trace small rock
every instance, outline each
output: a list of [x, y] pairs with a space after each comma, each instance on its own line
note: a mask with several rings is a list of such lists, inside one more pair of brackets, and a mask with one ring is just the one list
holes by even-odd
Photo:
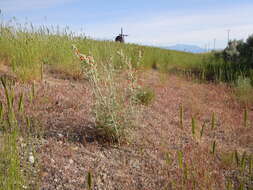
[[73, 164], [74, 162], [71, 158], [69, 161], [70, 164]]
[[29, 154], [29, 161], [32, 165], [33, 163], [34, 165], [35, 159], [33, 155], [31, 151]]
[[137, 161], [132, 161], [131, 163], [132, 167], [136, 169], [140, 169], [140, 165], [138, 161], [136, 160]]

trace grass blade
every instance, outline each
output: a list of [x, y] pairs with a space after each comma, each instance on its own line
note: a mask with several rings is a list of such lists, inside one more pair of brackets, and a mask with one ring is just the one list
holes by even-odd
[[200, 133], [200, 137], [202, 137], [204, 132], [205, 127], [205, 123], [203, 123]]
[[178, 151], [177, 156], [178, 154], [178, 160], [179, 168], [183, 169], [183, 155], [182, 151]]
[[180, 127], [183, 128], [183, 106], [184, 105], [180, 104], [180, 112], [179, 114], [180, 118], [180, 122], [179, 120], [180, 124]]
[[18, 111], [21, 112], [23, 111], [23, 92], [20, 96], [18, 106]]
[[0, 103], [0, 122], [2, 122], [3, 116], [3, 105], [1, 101]]
[[213, 130], [215, 127], [215, 115], [213, 111], [212, 115], [211, 124], [211, 129]]
[[192, 117], [192, 135], [195, 136], [196, 123], [194, 117]]
[[252, 170], [253, 162], [252, 164], [253, 161], [252, 156], [251, 154], [248, 161], [249, 163], [249, 174], [252, 175]]
[[244, 127], [247, 128], [248, 120], [248, 112], [247, 107], [245, 107], [244, 112]]
[[236, 149], [234, 154], [235, 156], [235, 160], [238, 167], [239, 165], [240, 159], [238, 153]]
[[214, 154], [215, 154], [216, 146], [216, 141], [213, 141], [212, 145], [212, 149], [211, 153]]
[[89, 171], [87, 175], [87, 182], [88, 190], [91, 190], [92, 188], [92, 175], [90, 171]]

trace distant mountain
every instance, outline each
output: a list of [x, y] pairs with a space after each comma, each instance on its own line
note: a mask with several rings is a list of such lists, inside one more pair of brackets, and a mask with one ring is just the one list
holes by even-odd
[[182, 44], [178, 44], [176, 45], [165, 47], [161, 47], [163, 48], [173, 50], [188, 52], [195, 53], [201, 53], [206, 52], [206, 50], [202, 48], [198, 47], [200, 46], [192, 45]]

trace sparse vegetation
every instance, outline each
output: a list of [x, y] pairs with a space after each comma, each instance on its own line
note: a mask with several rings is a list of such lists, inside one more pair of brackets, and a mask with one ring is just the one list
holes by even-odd
[[219, 52], [214, 52], [204, 57], [202, 64], [200, 64], [200, 67], [196, 68], [197, 72], [196, 73], [198, 78], [206, 80], [225, 82], [232, 83], [236, 83], [240, 80], [247, 79], [252, 86], [253, 78], [253, 64], [252, 59], [253, 35], [251, 35], [245, 42], [241, 40], [237, 41], [237, 40], [230, 41], [227, 46], [223, 51]]
[[158, 70], [165, 72], [169, 71], [173, 72], [180, 68], [185, 69], [190, 68], [194, 65], [198, 65], [201, 61], [202, 56], [193, 54], [166, 50], [153, 47], [148, 47], [131, 44], [123, 44], [106, 41], [97, 41], [81, 36], [78, 37], [66, 27], [65, 29], [55, 28], [51, 28], [43, 26], [39, 27], [36, 27], [32, 24], [21, 25], [14, 20], [10, 20], [12, 21], [7, 23], [0, 21], [0, 36], [1, 62], [10, 66], [19, 79], [24, 81], [41, 80], [43, 77], [43, 73], [47, 68], [52, 72], [62, 73], [75, 79], [79, 79], [81, 76], [81, 68], [72, 52], [70, 47], [74, 44], [78, 47], [80, 51], [87, 55], [91, 52], [96, 59], [98, 64], [102, 64], [108, 61], [112, 56], [111, 62], [119, 68], [124, 67], [124, 63], [118, 55], [118, 50], [122, 49], [125, 55], [130, 59], [134, 67], [139, 63], [141, 55], [141, 68], [151, 68], [155, 65]]
[[[80, 54], [78, 49], [74, 45], [74, 50], [81, 62], [84, 74], [88, 79], [91, 85], [94, 101], [93, 111], [95, 116], [96, 127], [100, 130], [100, 134], [110, 141], [120, 143], [126, 139], [130, 135], [129, 131], [135, 126], [135, 119], [138, 115], [138, 112], [135, 107], [134, 102], [134, 97], [136, 94], [137, 89], [140, 89], [137, 84], [137, 78], [136, 71], [133, 69], [131, 61], [124, 55], [123, 51], [119, 51], [119, 55], [123, 63], [124, 61], [127, 71], [127, 76], [122, 76], [124, 73], [113, 65], [111, 58], [106, 64], [98, 66], [96, 62], [92, 56], [87, 56], [83, 54]], [[141, 96], [142, 103], [146, 103], [150, 100], [144, 100]], [[125, 88], [123, 91], [121, 88], [125, 83]]]
[[[0, 64], [12, 69], [16, 80], [24, 82], [29, 81], [29, 89], [17, 93], [3, 81], [2, 96], [0, 107], [0, 145], [4, 144], [0, 150], [0, 189], [21, 189], [25, 187], [34, 189], [34, 185], [30, 187], [29, 175], [24, 168], [21, 156], [20, 138], [31, 141], [34, 130], [32, 115], [40, 120], [46, 131], [43, 137], [46, 143], [41, 145], [40, 153], [45, 166], [40, 174], [45, 182], [45, 189], [62, 188], [68, 189], [83, 188], [112, 189], [113, 184], [120, 184], [119, 189], [164, 189], [252, 189], [252, 120], [252, 67], [245, 63], [251, 60], [240, 57], [238, 53], [231, 53], [231, 48], [238, 48], [230, 45], [225, 51], [226, 56], [207, 54], [198, 55], [130, 44], [121, 44], [108, 41], [97, 41], [73, 34], [67, 28], [64, 30], [30, 26], [16, 26], [12, 24], [0, 23]], [[196, 77], [203, 81], [227, 82], [231, 83], [238, 100], [233, 99], [227, 87], [193, 83], [184, 79], [172, 77], [161, 82], [156, 80], [157, 72], [180, 74], [190, 78]], [[30, 162], [35, 162], [33, 152], [29, 150], [25, 157]], [[144, 79], [141, 86], [138, 78], [147, 72], [150, 79]], [[29, 114], [25, 111], [28, 104], [33, 105]], [[36, 86], [33, 80], [44, 81]], [[36, 98], [37, 90], [41, 93], [40, 98]], [[108, 141], [111, 142], [110, 147], [104, 146]], [[197, 102], [199, 109], [194, 110]], [[68, 171], [73, 172], [67, 178]], [[132, 141], [126, 141], [133, 136]], [[53, 75], [60, 74], [58, 78]], [[248, 39], [247, 44], [252, 43]], [[29, 157], [31, 152], [33, 157]]]
[[251, 86], [251, 82], [249, 78], [247, 78], [239, 77], [236, 82], [235, 85], [235, 94], [240, 102], [241, 102], [246, 105], [248, 105], [253, 104], [253, 87]]
[[[34, 179], [34, 173], [37, 169], [33, 168], [34, 172], [30, 170], [31, 166], [29, 165], [35, 163], [26, 163], [28, 158], [28, 154], [34, 158], [34, 154], [31, 153], [32, 147], [30, 142], [28, 142], [32, 139], [31, 133], [34, 129], [31, 130], [30, 126], [25, 122], [28, 118], [25, 113], [23, 106], [23, 94], [20, 95], [18, 105], [15, 105], [15, 93], [14, 89], [10, 83], [5, 79], [1, 77], [1, 88], [5, 95], [5, 99], [1, 99], [0, 114], [0, 166], [0, 189], [10, 190], [17, 189], [32, 189], [36, 188], [37, 182], [31, 181], [30, 180]], [[21, 148], [21, 140], [19, 139], [24, 139], [22, 143], [27, 144], [26, 148]], [[29, 151], [28, 153], [25, 151]]]

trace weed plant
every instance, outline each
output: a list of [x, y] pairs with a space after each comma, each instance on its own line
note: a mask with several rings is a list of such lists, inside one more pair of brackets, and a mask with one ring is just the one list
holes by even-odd
[[137, 90], [134, 98], [136, 102], [136, 103], [144, 105], [146, 105], [146, 106], [150, 104], [151, 103], [155, 96], [155, 95], [154, 91], [150, 88], [141, 88], [137, 89]]
[[127, 74], [122, 70], [117, 68], [113, 63], [112, 57], [106, 63], [98, 65], [97, 61], [91, 55], [89, 56], [80, 53], [76, 46], [73, 46], [73, 49], [78, 58], [80, 59], [84, 76], [89, 80], [92, 90], [94, 100], [93, 113], [94, 113], [96, 126], [102, 136], [106, 139], [112, 142], [120, 143], [126, 140], [129, 135], [129, 130], [134, 127], [134, 122], [138, 112], [135, 105], [134, 98], [137, 89], [139, 88], [137, 82], [137, 72], [132, 66], [130, 59], [121, 51], [118, 52], [118, 57], [119, 55], [121, 61], [124, 62], [127, 70]]

